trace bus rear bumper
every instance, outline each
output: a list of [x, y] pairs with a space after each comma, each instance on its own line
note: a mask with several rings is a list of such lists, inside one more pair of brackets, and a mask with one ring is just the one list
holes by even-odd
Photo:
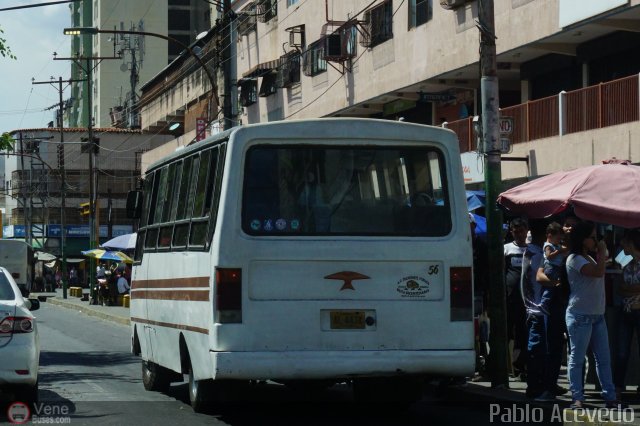
[[475, 352], [471, 350], [416, 350], [412, 351], [388, 350], [386, 351], [297, 351], [275, 352], [211, 352], [214, 369], [214, 379], [253, 379], [257, 380], [280, 379], [317, 379], [396, 376], [405, 375], [440, 376], [448, 377], [469, 376], [473, 374], [475, 365]]

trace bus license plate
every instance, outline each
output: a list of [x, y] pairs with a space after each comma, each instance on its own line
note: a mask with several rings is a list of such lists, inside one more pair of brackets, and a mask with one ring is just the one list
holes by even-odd
[[330, 311], [330, 329], [365, 329], [365, 311]]

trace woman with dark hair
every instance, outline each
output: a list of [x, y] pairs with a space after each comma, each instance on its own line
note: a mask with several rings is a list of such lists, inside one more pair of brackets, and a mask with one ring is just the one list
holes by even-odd
[[[566, 322], [571, 348], [568, 369], [568, 373], [573, 402], [571, 408], [582, 408], [584, 399], [583, 368], [587, 348], [591, 347], [596, 363], [596, 370], [607, 408], [616, 408], [618, 403], [612, 377], [608, 333], [604, 315], [605, 311], [605, 301], [604, 280], [607, 251], [605, 241], [596, 241], [595, 225], [591, 222], [580, 222], [573, 226], [570, 236], [570, 253], [567, 259], [566, 268], [570, 289], [569, 303], [566, 313]], [[593, 251], [597, 252], [597, 261], [588, 254]]]
[[[621, 242], [625, 254], [632, 256], [632, 260], [623, 268], [623, 282], [617, 290], [622, 297], [622, 303], [620, 320], [617, 328], [618, 332], [618, 347], [614, 373], [614, 379], [619, 399], [621, 394], [625, 389], [625, 378], [629, 359], [631, 351], [631, 343], [635, 332], [640, 340], [640, 229], [634, 229], [626, 232]], [[640, 393], [640, 386], [637, 391]]]

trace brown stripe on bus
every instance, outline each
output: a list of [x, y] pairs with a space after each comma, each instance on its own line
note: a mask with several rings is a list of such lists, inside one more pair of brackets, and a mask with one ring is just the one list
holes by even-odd
[[193, 277], [169, 279], [134, 280], [132, 284], [132, 289], [143, 289], [166, 288], [180, 288], [195, 287], [197, 288], [202, 287], [209, 288], [209, 276], [204, 277]]
[[209, 334], [209, 330], [204, 328], [197, 327], [183, 324], [170, 323], [166, 322], [157, 321], [142, 319], [143, 318], [132, 317], [131, 321], [139, 323], [159, 326], [164, 327], [173, 328], [181, 330], [191, 331], [204, 334]]
[[131, 300], [140, 299], [166, 300], [185, 301], [209, 301], [209, 290], [169, 290], [165, 291], [161, 290], [134, 290], [130, 292]]

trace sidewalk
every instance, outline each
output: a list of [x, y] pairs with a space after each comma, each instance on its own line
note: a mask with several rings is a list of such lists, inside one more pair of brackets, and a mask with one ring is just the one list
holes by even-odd
[[[116, 306], [112, 306], [90, 305], [88, 300], [84, 301], [77, 297], [71, 297], [68, 292], [67, 300], [63, 298], [63, 293], [62, 289], [58, 289], [53, 293], [31, 293], [30, 297], [46, 298], [46, 303], [48, 303], [81, 312], [87, 315], [126, 325], [130, 325], [130, 311], [128, 307]], [[83, 294], [89, 294], [89, 289], [84, 289]]]

